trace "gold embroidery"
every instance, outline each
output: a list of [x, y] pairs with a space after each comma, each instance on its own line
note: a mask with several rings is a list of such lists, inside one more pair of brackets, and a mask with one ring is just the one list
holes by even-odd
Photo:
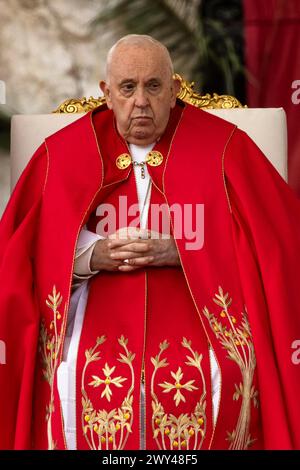
[[53, 330], [53, 333], [48, 333], [44, 319], [41, 322], [39, 342], [39, 351], [42, 356], [42, 363], [44, 368], [42, 372], [45, 379], [49, 384], [50, 388], [50, 401], [46, 408], [47, 435], [48, 441], [48, 450], [53, 450], [56, 448], [56, 444], [53, 440], [52, 431], [52, 415], [54, 411], [54, 392], [53, 388], [54, 384], [54, 378], [58, 362], [59, 353], [62, 341], [62, 334], [59, 330], [58, 325], [62, 317], [58, 309], [62, 302], [62, 298], [61, 294], [56, 292], [56, 286], [53, 287], [52, 295], [48, 295], [48, 299], [46, 301], [46, 305], [53, 311], [53, 319], [50, 324], [50, 330]]
[[[206, 414], [206, 385], [201, 364], [203, 355], [193, 351], [190, 341], [183, 337], [182, 346], [190, 351], [191, 356], [187, 355], [188, 362], [185, 362], [186, 365], [194, 367], [199, 371], [203, 390], [200, 398], [195, 407], [194, 411], [191, 415], [183, 414], [177, 417], [173, 414], [165, 413], [163, 406], [159, 401], [155, 392], [155, 377], [158, 370], [169, 365], [166, 361], [166, 358], [160, 358], [164, 351], [170, 346], [166, 340], [160, 344], [160, 350], [159, 354], [151, 359], [154, 369], [151, 380], [152, 414], [152, 424], [153, 436], [160, 450], [167, 450], [167, 442], [172, 450], [191, 449], [195, 450], [201, 448], [206, 434], [207, 419]], [[174, 396], [177, 407], [180, 401], [185, 401], [183, 395], [178, 395], [184, 386], [180, 382], [183, 376], [179, 367], [176, 374], [171, 372], [172, 377], [176, 380], [175, 385], [165, 382], [159, 385], [165, 389], [163, 393], [169, 392], [175, 388], [177, 391]], [[192, 392], [198, 389], [198, 387], [193, 386], [194, 381], [190, 381], [185, 384], [185, 389]]]
[[102, 369], [104, 374], [105, 378], [104, 380], [99, 378], [98, 376], [92, 376], [94, 380], [88, 384], [94, 387], [98, 387], [102, 384], [105, 384], [105, 388], [101, 395], [101, 398], [106, 397], [109, 402], [111, 399], [112, 392], [110, 388], [110, 385], [114, 385], [118, 387], [123, 387], [122, 382], [123, 382], [128, 379], [120, 377], [117, 377], [112, 379], [111, 376], [115, 370], [116, 367], [109, 368], [108, 364], [106, 363], [104, 368]]
[[[131, 386], [119, 409], [115, 408], [109, 411], [103, 410], [96, 411], [85, 389], [85, 377], [89, 364], [100, 359], [100, 351], [96, 349], [107, 340], [104, 335], [96, 340], [96, 345], [92, 348], [85, 351], [86, 360], [82, 375], [81, 391], [82, 393], [82, 427], [84, 436], [90, 449], [95, 450], [109, 449], [116, 450], [120, 450], [124, 449], [128, 436], [132, 432], [133, 414], [133, 410], [132, 405], [133, 401], [134, 379], [134, 372], [132, 363], [136, 355], [129, 352], [127, 346], [128, 340], [122, 336], [117, 340], [124, 350], [126, 354], [119, 353], [120, 358], [117, 361], [128, 365], [131, 375]], [[94, 380], [88, 384], [95, 387], [105, 384], [105, 388], [100, 397], [105, 397], [109, 402], [113, 393], [109, 386], [112, 384], [119, 388], [124, 386], [122, 384], [126, 379], [119, 376], [113, 379], [111, 377], [117, 366], [109, 368], [107, 362], [102, 370], [105, 376], [104, 380], [95, 375], [91, 376]]]
[[177, 407], [181, 401], [186, 402], [186, 400], [184, 396], [181, 392], [182, 389], [184, 389], [191, 391], [199, 389], [192, 384], [196, 381], [192, 380], [184, 384], [181, 384], [181, 380], [183, 379], [183, 374], [181, 368], [182, 367], [179, 367], [176, 373], [172, 372], [171, 371], [171, 376], [174, 378], [175, 382], [174, 384], [165, 381], [163, 384], [159, 384], [159, 386], [165, 389], [163, 393], [167, 393], [174, 389], [176, 390], [176, 392], [174, 396], [174, 400]]
[[254, 407], [258, 407], [258, 392], [252, 384], [256, 365], [256, 361], [250, 326], [245, 312], [242, 312], [242, 320], [239, 324], [236, 318], [228, 310], [232, 302], [228, 293], [225, 294], [220, 286], [218, 292], [213, 300], [221, 309], [220, 316], [224, 322], [218, 320], [214, 314], [210, 313], [207, 307], [204, 307], [203, 312], [207, 318], [211, 328], [219, 341], [228, 354], [227, 358], [233, 361], [239, 366], [242, 377], [242, 383], [235, 385], [235, 391], [233, 395], [233, 400], [238, 401], [240, 396], [242, 400], [239, 416], [236, 427], [232, 432], [227, 432], [227, 439], [230, 443], [229, 450], [240, 449], [247, 449], [255, 441], [251, 437], [249, 432], [251, 415], [251, 401], [253, 401]]

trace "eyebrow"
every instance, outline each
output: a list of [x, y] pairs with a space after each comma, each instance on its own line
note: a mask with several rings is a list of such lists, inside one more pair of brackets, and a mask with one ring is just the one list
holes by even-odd
[[[136, 80], [136, 79], [131, 78], [127, 78], [125, 79], [124, 79], [117, 85], [121, 86], [125, 84], [133, 82], [134, 83], [138, 82]], [[146, 84], [152, 82], [152, 81], [156, 81], [160, 83], [161, 83], [161, 79], [157, 77], [152, 77], [146, 81]]]
[[123, 86], [121, 85], [125, 84], [129, 82], [133, 82], [136, 83], [136, 80], [132, 78], [126, 78], [128, 79], [123, 79], [119, 84], [119, 86]]

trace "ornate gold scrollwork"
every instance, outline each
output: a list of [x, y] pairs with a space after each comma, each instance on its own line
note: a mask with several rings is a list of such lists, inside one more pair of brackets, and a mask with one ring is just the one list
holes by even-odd
[[[194, 82], [189, 82], [185, 80], [178, 74], [174, 74], [174, 78], [180, 81], [181, 87], [177, 97], [186, 102], [199, 108], [214, 109], [220, 109], [241, 108], [245, 107], [235, 97], [228, 95], [219, 95], [215, 93], [202, 95], [198, 94], [194, 89]], [[53, 113], [82, 113], [87, 112], [101, 105], [105, 104], [105, 97], [100, 97], [96, 98], [92, 97], [88, 98], [84, 97], [79, 99], [74, 98], [65, 100]]]
[[90, 111], [95, 108], [101, 105], [105, 104], [105, 98], [103, 97], [96, 98], [92, 97], [88, 98], [84, 97], [79, 99], [74, 98], [65, 100], [64, 102], [59, 105], [59, 107], [52, 113], [82, 113]]
[[178, 74], [174, 74], [174, 78], [178, 79], [182, 85], [178, 94], [178, 98], [186, 102], [199, 108], [214, 109], [222, 109], [239, 108], [248, 107], [242, 105], [237, 98], [230, 95], [218, 95], [217, 93], [201, 95], [194, 91], [194, 82], [189, 82], [185, 80]]

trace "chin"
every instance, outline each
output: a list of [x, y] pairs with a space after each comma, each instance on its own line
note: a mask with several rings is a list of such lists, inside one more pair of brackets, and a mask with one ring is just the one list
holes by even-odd
[[144, 132], [140, 131], [142, 132], [137, 132], [130, 136], [131, 137], [127, 140], [130, 141], [132, 141], [132, 143], [139, 143], [143, 144], [145, 141], [146, 145], [147, 143], [151, 143], [155, 141], [157, 137], [156, 136], [154, 133], [148, 133]]
[[128, 142], [135, 145], [145, 146], [150, 144], [154, 142], [156, 140], [155, 137], [143, 137], [145, 138], [137, 137], [131, 137], [127, 139]]

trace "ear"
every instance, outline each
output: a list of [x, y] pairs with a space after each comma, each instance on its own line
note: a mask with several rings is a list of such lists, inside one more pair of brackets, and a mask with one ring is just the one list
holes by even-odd
[[176, 99], [181, 87], [180, 79], [174, 78], [172, 80], [172, 89], [171, 104], [171, 108], [174, 108], [176, 103]]
[[105, 95], [107, 105], [109, 109], [112, 109], [112, 104], [110, 96], [110, 91], [109, 86], [105, 81], [101, 80], [99, 83], [100, 89], [102, 90], [104, 97]]

